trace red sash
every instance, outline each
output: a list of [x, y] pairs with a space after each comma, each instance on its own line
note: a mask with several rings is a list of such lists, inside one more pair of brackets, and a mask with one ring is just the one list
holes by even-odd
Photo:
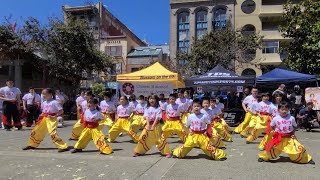
[[165, 121], [167, 119], [166, 115], [166, 111], [164, 110], [162, 110], [162, 119]]
[[207, 130], [207, 136], [211, 139], [213, 136], [212, 132], [212, 128], [214, 124], [215, 123], [211, 123], [208, 127]]
[[276, 132], [274, 132], [273, 137], [267, 144], [265, 149], [267, 150], [265, 151], [270, 151], [273, 147], [280, 144], [283, 137], [284, 138], [290, 138], [293, 136], [291, 135], [295, 135], [293, 133], [287, 134]]
[[182, 119], [178, 116], [179, 117], [167, 117], [167, 120], [170, 121], [178, 121]]
[[99, 123], [97, 122], [86, 122], [85, 120], [84, 125], [84, 127], [87, 128], [95, 128], [99, 126]]
[[50, 116], [48, 115], [52, 116], [56, 116], [58, 114], [54, 113], [42, 113], [39, 117], [37, 123], [36, 121], [36, 125], [40, 124], [41, 122], [44, 118]]
[[195, 131], [191, 130], [191, 133], [196, 134], [203, 134], [207, 131], [205, 130], [199, 131]]
[[82, 112], [80, 116], [80, 122], [82, 125], [85, 121], [84, 112]]

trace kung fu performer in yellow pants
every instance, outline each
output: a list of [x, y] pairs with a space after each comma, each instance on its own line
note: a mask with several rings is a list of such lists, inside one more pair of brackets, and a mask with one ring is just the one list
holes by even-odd
[[235, 128], [234, 132], [238, 134], [241, 132], [248, 126], [251, 119], [252, 114], [249, 110], [251, 105], [254, 103], [258, 102], [257, 97], [258, 89], [255, 87], [253, 87], [251, 91], [251, 95], [248, 96], [243, 100], [242, 105], [243, 109], [247, 112], [246, 113], [244, 120], [239, 126]]
[[99, 121], [99, 128], [101, 129], [104, 127], [102, 126], [106, 126], [110, 129], [112, 126], [114, 122], [114, 120], [113, 118], [116, 111], [116, 107], [114, 102], [112, 101], [111, 100], [112, 94], [109, 92], [103, 92], [104, 100], [100, 102], [100, 106], [101, 112], [104, 117], [105, 118], [101, 121]]
[[266, 149], [263, 153], [259, 154], [258, 162], [268, 161], [271, 159], [275, 159], [283, 152], [289, 155], [290, 160], [293, 162], [302, 164], [305, 163], [315, 164], [311, 156], [307, 152], [304, 146], [299, 143], [294, 134], [297, 125], [294, 117], [288, 114], [289, 106], [288, 102], [283, 102], [279, 104], [279, 115], [274, 118], [271, 122], [270, 127], [276, 132], [274, 132], [272, 140], [266, 145]]
[[232, 142], [232, 138], [228, 131], [222, 124], [222, 122], [220, 118], [215, 118], [213, 122], [212, 123], [212, 128], [213, 128], [222, 136], [225, 141]]
[[166, 110], [167, 118], [166, 122], [162, 128], [162, 131], [161, 140], [164, 141], [168, 138], [175, 134], [179, 137], [181, 141], [185, 142], [186, 134], [183, 123], [182, 123], [180, 118], [180, 114], [183, 110], [184, 109], [184, 105], [180, 105], [175, 103], [175, 97], [172, 93], [169, 97], [169, 103]]
[[98, 105], [98, 100], [96, 99], [90, 99], [88, 102], [89, 108], [84, 113], [84, 129], [82, 132], [78, 141], [75, 145], [74, 147], [75, 149], [71, 152], [74, 153], [81, 152], [87, 145], [92, 139], [94, 143], [101, 153], [102, 154], [111, 154], [112, 152], [112, 148], [106, 143], [104, 134], [102, 132], [99, 127], [99, 122], [97, 121], [100, 121], [104, 119], [103, 115], [96, 109], [97, 103]]
[[57, 117], [64, 113], [63, 112], [61, 105], [56, 101], [52, 99], [54, 92], [52, 89], [47, 88], [42, 91], [43, 98], [46, 100], [41, 104], [42, 113], [39, 117], [35, 127], [33, 129], [30, 136], [27, 147], [23, 148], [23, 150], [34, 149], [38, 147], [44, 138], [47, 133], [49, 134], [53, 142], [59, 150], [58, 152], [62, 152], [67, 151], [69, 150], [67, 144], [63, 141], [62, 140], [57, 133], [57, 126], [58, 124]]
[[[247, 143], [249, 143], [257, 139], [267, 127], [270, 118], [272, 118], [272, 114], [274, 111], [273, 104], [269, 101], [270, 95], [269, 93], [264, 93], [260, 96], [262, 96], [262, 101], [258, 103], [258, 105], [256, 109], [257, 114], [259, 115], [256, 120], [256, 123], [253, 130], [251, 131], [250, 136], [246, 139]], [[250, 124], [249, 126], [251, 127]]]
[[201, 107], [201, 103], [199, 99], [195, 99], [193, 102], [193, 111], [194, 113], [189, 116], [188, 119], [187, 123], [187, 127], [190, 128], [190, 132], [184, 144], [177, 148], [173, 151], [173, 155], [179, 158], [183, 158], [184, 157], [195, 147], [200, 147], [206, 155], [215, 160], [226, 160], [226, 155], [224, 151], [215, 147], [211, 146], [210, 141], [208, 137], [205, 133], [206, 133], [206, 126], [210, 124], [211, 123], [210, 119], [207, 115], [200, 112]]
[[139, 103], [136, 105], [134, 114], [132, 118], [131, 126], [134, 132], [136, 133], [141, 129], [139, 128], [144, 128], [146, 122], [143, 116], [144, 115], [144, 111], [147, 105], [145, 102], [145, 97], [142, 95], [140, 95], [139, 98]]
[[70, 136], [69, 140], [78, 140], [78, 139], [84, 128], [84, 122], [81, 120], [85, 119], [83, 118], [84, 112], [88, 109], [87, 104], [87, 100], [93, 98], [93, 94], [92, 91], [86, 91], [84, 96], [85, 100], [81, 102], [81, 113], [80, 117], [74, 126], [73, 126], [71, 135]]
[[157, 95], [150, 95], [148, 99], [148, 104], [146, 108], [145, 109], [143, 118], [144, 117], [145, 118], [147, 123], [141, 134], [139, 138], [138, 144], [134, 150], [134, 157], [136, 156], [145, 154], [148, 150], [150, 150], [153, 145], [156, 145], [162, 155], [166, 155], [167, 157], [171, 157], [171, 151], [168, 144], [165, 140], [161, 141], [160, 137], [161, 133], [161, 128], [159, 123], [161, 118], [162, 118], [162, 110], [160, 106], [159, 105], [159, 99]]
[[251, 114], [251, 118], [248, 125], [244, 130], [240, 132], [240, 136], [243, 138], [247, 137], [251, 132], [254, 128], [256, 125], [259, 118], [258, 113], [259, 104], [260, 103], [256, 102], [252, 104], [251, 105], [249, 109], [249, 111], [252, 115]]
[[121, 96], [120, 99], [121, 106], [120, 104], [117, 108], [117, 112], [118, 118], [114, 125], [113, 125], [109, 131], [109, 133], [108, 142], [112, 142], [119, 136], [122, 131], [124, 131], [131, 137], [134, 142], [138, 142], [139, 136], [132, 130], [131, 125], [129, 118], [132, 113], [134, 109], [134, 107], [130, 105], [129, 106], [128, 100], [126, 96]]
[[[213, 146], [217, 148], [225, 148], [225, 145], [221, 138], [220, 134], [217, 132], [215, 128], [213, 128], [213, 124], [212, 122], [209, 126], [208, 124], [208, 130], [207, 134]], [[215, 119], [214, 118], [218, 116], [218, 113], [216, 108], [212, 109], [209, 109], [210, 103], [210, 99], [206, 97], [205, 97], [203, 98], [202, 99], [202, 105], [203, 109], [201, 109], [201, 113], [205, 114], [210, 118], [211, 122]]]

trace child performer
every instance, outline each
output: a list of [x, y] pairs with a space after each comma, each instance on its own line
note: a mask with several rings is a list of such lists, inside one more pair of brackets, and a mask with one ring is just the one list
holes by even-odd
[[85, 127], [81, 134], [81, 135], [77, 143], [75, 144], [74, 149], [72, 152], [73, 153], [81, 152], [87, 145], [92, 139], [94, 143], [101, 153], [106, 155], [112, 153], [112, 149], [111, 148], [105, 141], [105, 137], [99, 127], [99, 121], [103, 120], [105, 118], [104, 117], [97, 109], [98, 100], [93, 98], [89, 100], [88, 101], [88, 108], [84, 113], [82, 117], [84, 122], [84, 127]]
[[87, 101], [92, 98], [93, 98], [93, 94], [92, 91], [86, 91], [85, 94], [84, 99], [85, 97], [85, 102], [84, 100], [81, 104], [81, 109], [82, 115], [81, 113], [80, 118], [73, 127], [71, 135], [69, 139], [70, 140], [78, 140], [79, 136], [80, 137], [82, 130], [83, 132], [84, 127], [83, 122], [84, 124], [83, 119], [82, 117], [84, 113], [87, 109]]
[[261, 100], [260, 95], [257, 95], [258, 101], [251, 104], [248, 110], [249, 113], [250, 111], [251, 117], [249, 121], [249, 125], [242, 131], [240, 133], [241, 138], [245, 138], [251, 133], [255, 126], [257, 122], [257, 120], [259, 117], [258, 115], [259, 103]]
[[181, 89], [178, 93], [178, 98], [176, 100], [176, 104], [181, 105], [183, 105], [185, 107], [182, 112], [181, 115], [181, 119], [183, 124], [185, 125], [188, 115], [188, 100], [189, 99], [185, 98], [184, 94], [185, 92], [187, 97], [188, 93], [188, 92], [185, 91], [184, 93]]
[[104, 125], [108, 127], [110, 129], [114, 123], [112, 117], [114, 117], [114, 115], [116, 111], [116, 107], [114, 102], [112, 101], [111, 100], [112, 94], [109, 92], [103, 92], [104, 100], [100, 102], [100, 106], [102, 115], [104, 116], [104, 120], [100, 121], [99, 122], [99, 128], [102, 129]]
[[139, 101], [137, 105], [135, 106], [135, 110], [134, 114], [132, 118], [132, 121], [131, 126], [134, 132], [136, 133], [140, 130], [139, 129], [144, 127], [146, 122], [145, 121], [143, 115], [144, 115], [144, 111], [147, 105], [147, 103], [145, 103], [145, 97], [142, 95], [139, 96]]
[[84, 100], [85, 102], [85, 96], [84, 98], [85, 94], [85, 92], [83, 89], [80, 93], [80, 96], [76, 98], [77, 115], [77, 119], [80, 119], [81, 113], [82, 115], [81, 109], [81, 105]]
[[43, 98], [46, 100], [41, 104], [42, 113], [39, 117], [35, 127], [34, 127], [32, 131], [28, 142], [27, 147], [23, 148], [23, 150], [35, 149], [39, 146], [41, 142], [44, 138], [47, 132], [48, 132], [53, 142], [59, 150], [58, 151], [58, 152], [62, 152], [70, 150], [69, 149], [66, 143], [61, 139], [57, 133], [57, 128], [58, 124], [57, 117], [59, 117], [62, 113], [63, 115], [63, 110], [61, 106], [57, 101], [53, 99], [55, 97], [53, 89], [47, 88], [42, 91]]
[[175, 103], [176, 101], [175, 96], [172, 94], [170, 94], [169, 97], [169, 103], [167, 106], [166, 112], [167, 118], [166, 122], [162, 128], [162, 132], [161, 139], [162, 141], [166, 141], [166, 139], [170, 137], [174, 134], [178, 135], [179, 138], [184, 142], [185, 142], [186, 134], [184, 127], [181, 121], [180, 115], [183, 111], [185, 107], [184, 106], [186, 105], [182, 104], [179, 104], [181, 105]]
[[190, 128], [190, 132], [185, 143], [173, 151], [173, 155], [179, 158], [183, 158], [184, 157], [195, 147], [200, 147], [206, 155], [215, 160], [226, 160], [226, 155], [224, 151], [220, 149], [218, 149], [210, 145], [210, 141], [207, 135], [206, 136], [207, 127], [211, 122], [209, 117], [206, 115], [200, 112], [201, 108], [201, 102], [199, 99], [195, 99], [193, 102], [192, 106], [193, 112], [188, 118], [187, 123], [187, 127]]
[[239, 126], [235, 128], [234, 132], [238, 134], [241, 132], [248, 126], [251, 119], [252, 113], [248, 110], [251, 108], [249, 108], [253, 103], [257, 102], [257, 97], [258, 89], [255, 87], [253, 87], [251, 91], [251, 95], [248, 96], [243, 100], [242, 105], [243, 108], [246, 113], [244, 120]]
[[165, 140], [161, 141], [160, 137], [161, 133], [160, 121], [161, 117], [161, 108], [159, 105], [159, 99], [156, 95], [152, 95], [148, 97], [148, 103], [143, 116], [146, 120], [147, 123], [141, 134], [137, 145], [135, 149], [134, 150], [134, 157], [145, 154], [148, 150], [150, 150], [153, 145], [156, 144], [161, 154], [166, 155], [166, 157], [171, 157], [171, 151], [168, 144]]
[[[274, 131], [270, 128], [271, 119], [269, 119], [267, 125], [266, 132], [265, 130], [265, 135], [261, 141], [258, 147], [262, 152], [264, 150], [266, 145], [272, 138]], [[272, 113], [273, 117], [272, 120], [275, 116], [279, 115], [278, 109], [278, 105], [281, 103], [283, 95], [279, 93], [275, 93], [273, 96], [272, 104], [272, 108], [273, 112]], [[290, 115], [290, 112], [289, 113]]]
[[263, 153], [259, 154], [258, 162], [268, 161], [271, 159], [275, 159], [283, 152], [289, 155], [290, 160], [296, 163], [304, 163], [315, 164], [311, 156], [307, 152], [304, 146], [299, 143], [294, 133], [297, 126], [296, 122], [294, 117], [288, 114], [289, 108], [290, 110], [290, 105], [286, 102], [281, 102], [278, 107], [279, 115], [274, 118], [271, 122], [270, 127], [276, 132], [274, 132], [272, 140], [270, 140], [266, 146], [266, 150]]
[[162, 119], [164, 122], [167, 118], [166, 117], [166, 108], [168, 104], [166, 100], [165, 101], [165, 97], [164, 94], [160, 94], [159, 97], [160, 99], [159, 104], [162, 110]]
[[273, 111], [273, 106], [271, 102], [269, 101], [270, 95], [269, 93], [264, 93], [260, 96], [262, 96], [262, 101], [258, 103], [257, 114], [258, 116], [256, 124], [254, 128], [251, 132], [250, 136], [246, 139], [247, 144], [248, 144], [253, 141], [256, 140], [267, 127], [269, 119], [273, 118], [272, 117]]
[[[215, 107], [216, 108], [212, 109], [213, 113], [217, 115], [212, 122], [211, 126], [217, 131], [220, 136], [222, 136], [225, 141], [232, 142], [232, 138], [227, 129], [226, 126], [228, 126], [226, 122], [225, 122], [223, 118], [221, 118], [222, 114], [221, 110], [219, 108]], [[223, 124], [224, 122], [225, 126]]]
[[108, 142], [113, 142], [119, 135], [122, 131], [124, 131], [129, 135], [130, 135], [132, 139], [134, 142], [138, 142], [139, 136], [132, 130], [131, 125], [129, 118], [131, 114], [134, 110], [134, 107], [128, 103], [128, 100], [126, 96], [121, 96], [120, 99], [120, 104], [117, 108], [117, 114], [118, 118], [114, 125], [113, 125], [109, 131], [109, 135]]
[[[221, 137], [219, 133], [212, 127], [214, 125], [211, 123], [208, 127], [208, 133], [207, 133], [213, 146], [217, 148], [225, 148], [225, 144], [224, 143], [221, 139]], [[217, 119], [218, 115], [219, 114], [215, 113], [212, 109], [209, 109], [210, 99], [206, 97], [205, 96], [202, 100], [202, 105], [203, 109], [201, 109], [201, 113], [205, 114], [206, 115], [210, 118], [210, 121], [213, 122], [216, 117]]]

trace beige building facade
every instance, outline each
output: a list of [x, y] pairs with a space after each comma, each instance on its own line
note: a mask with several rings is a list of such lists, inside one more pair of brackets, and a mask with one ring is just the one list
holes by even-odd
[[284, 23], [282, 19], [283, 7], [287, 0], [206, 0], [171, 0], [170, 3], [170, 58], [175, 59], [178, 52], [187, 52], [191, 48], [193, 41], [201, 37], [202, 35], [215, 29], [220, 29], [224, 27], [226, 21], [230, 21], [235, 29], [245, 33], [256, 32], [263, 36], [262, 48], [245, 56], [252, 59], [250, 63], [236, 63], [236, 73], [242, 75], [255, 75], [257, 76], [262, 74], [262, 66], [278, 66], [282, 64], [282, 60], [286, 57], [286, 53], [280, 51], [281, 47], [285, 47], [291, 41], [282, 37], [278, 27]]
[[96, 45], [99, 50], [109, 55], [112, 59], [113, 66], [110, 70], [108, 75], [102, 74], [95, 78], [95, 80], [103, 80], [101, 81], [113, 80], [117, 74], [121, 74], [130, 72], [127, 68], [127, 56], [130, 51], [134, 48], [142, 46], [146, 46], [146, 43], [139, 38], [127, 27], [109, 11], [105, 7], [101, 2], [100, 2], [95, 5], [82, 6], [74, 7], [67, 6], [63, 6], [63, 10], [66, 18], [72, 18], [83, 19], [87, 21], [93, 33], [97, 43]]

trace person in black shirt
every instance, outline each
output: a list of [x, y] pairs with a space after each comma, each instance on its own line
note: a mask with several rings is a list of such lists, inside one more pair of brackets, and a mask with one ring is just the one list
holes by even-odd
[[308, 102], [306, 108], [300, 110], [299, 115], [298, 117], [302, 119], [302, 123], [303, 127], [308, 131], [306, 132], [310, 132], [312, 128], [314, 123], [317, 122], [317, 115], [316, 111], [312, 109], [314, 105], [313, 104], [312, 102]]
[[305, 103], [304, 95], [302, 91], [301, 90], [299, 85], [295, 85], [294, 87], [294, 91], [289, 97], [289, 99], [292, 104], [294, 114], [293, 114], [295, 118], [299, 111], [303, 108], [303, 106]]

